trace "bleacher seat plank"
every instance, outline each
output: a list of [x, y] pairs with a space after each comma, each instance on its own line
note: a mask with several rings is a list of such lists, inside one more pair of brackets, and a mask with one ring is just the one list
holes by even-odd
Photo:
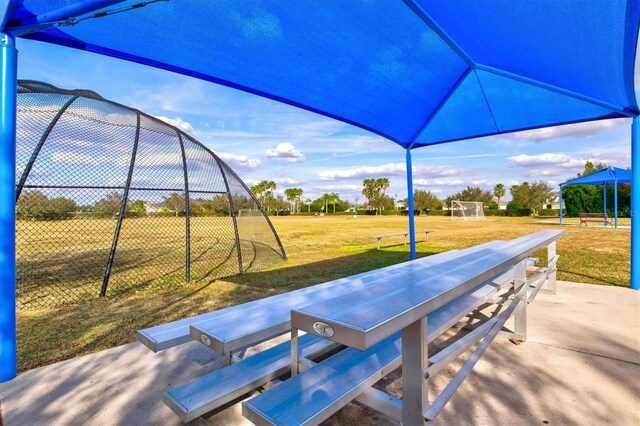
[[[167, 391], [164, 395], [163, 401], [179, 416], [182, 421], [187, 422], [205, 414], [255, 389], [284, 374], [290, 370], [290, 340], [240, 361], [230, 366], [218, 370]], [[320, 354], [335, 347], [336, 343], [308, 334], [299, 337], [299, 343], [303, 356], [307, 357], [313, 354]]]

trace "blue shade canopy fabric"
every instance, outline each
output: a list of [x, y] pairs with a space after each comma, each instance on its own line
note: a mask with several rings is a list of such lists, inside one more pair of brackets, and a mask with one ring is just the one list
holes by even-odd
[[632, 171], [614, 167], [609, 167], [605, 169], [561, 183], [560, 186], [576, 184], [581, 184], [604, 185], [619, 183], [630, 183], [632, 179]]
[[168, 0], [154, 1], [4, 0], [0, 15], [4, 30], [22, 37], [86, 50], [162, 68], [255, 93], [350, 123], [386, 137], [404, 147], [415, 147], [494, 134], [591, 120], [635, 116], [639, 112], [633, 89], [634, 66], [640, 16], [640, 2], [632, 0], [585, 1], [581, 0], [456, 0], [324, 0]]

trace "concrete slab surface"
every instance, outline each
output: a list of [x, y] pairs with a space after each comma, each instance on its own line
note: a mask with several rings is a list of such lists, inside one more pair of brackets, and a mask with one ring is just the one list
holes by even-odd
[[[529, 334], [527, 342], [517, 346], [505, 339], [496, 339], [437, 419], [436, 423], [462, 425], [567, 424], [595, 424], [640, 425], [640, 292], [622, 288], [558, 282], [558, 295], [542, 294], [529, 307]], [[165, 425], [180, 424], [180, 420], [162, 402], [163, 391], [222, 366], [222, 358], [196, 341], [156, 354], [152, 353], [139, 343], [134, 343], [25, 372], [12, 381], [0, 385], [0, 405], [4, 425]], [[353, 402], [326, 421], [326, 425], [396, 424], [391, 419]], [[197, 425], [238, 425], [251, 424], [240, 415], [240, 404], [192, 421]], [[441, 391], [462, 363], [461, 359], [430, 380], [431, 395]], [[394, 372], [376, 386], [398, 396], [402, 395], [400, 373]], [[251, 348], [248, 354], [259, 349]]]

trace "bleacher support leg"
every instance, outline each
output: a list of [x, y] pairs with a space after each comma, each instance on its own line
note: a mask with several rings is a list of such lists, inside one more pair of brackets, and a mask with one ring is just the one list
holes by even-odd
[[[517, 340], [521, 342], [526, 341], [527, 333], [527, 290], [524, 290], [524, 296], [520, 304], [516, 309], [514, 319], [515, 323], [514, 332], [518, 336]], [[521, 286], [527, 286], [526, 265], [526, 261], [521, 261], [515, 266], [514, 289], [515, 294], [518, 294]]]
[[[556, 280], [557, 270], [557, 265], [553, 265], [553, 270], [549, 273], [547, 287], [555, 296], [557, 289], [557, 284]], [[551, 242], [547, 247], [548, 255], [548, 264], [550, 264], [556, 255], [556, 241]]]
[[427, 371], [428, 363], [427, 330], [427, 318], [424, 318], [409, 325], [402, 330], [402, 370], [403, 392], [403, 408], [402, 421], [403, 425], [420, 425], [424, 424], [423, 412], [428, 407], [428, 377], [424, 377]]
[[291, 375], [292, 377], [298, 374], [299, 370], [299, 355], [298, 334], [298, 330], [292, 327], [291, 332]]

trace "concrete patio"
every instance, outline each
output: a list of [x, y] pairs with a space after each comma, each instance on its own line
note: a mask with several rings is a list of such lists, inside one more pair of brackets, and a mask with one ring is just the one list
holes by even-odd
[[[438, 424], [598, 424], [640, 425], [640, 292], [622, 288], [558, 282], [558, 295], [542, 294], [529, 307], [529, 337], [526, 343], [517, 346], [505, 339], [496, 339], [437, 419]], [[162, 403], [162, 392], [221, 366], [222, 358], [195, 341], [154, 355], [138, 342], [25, 372], [12, 381], [0, 385], [1, 425], [115, 425], [180, 424], [178, 417]], [[334, 425], [395, 424], [391, 420], [357, 404], [350, 404], [324, 423]], [[240, 415], [240, 404], [196, 420], [192, 423], [213, 425], [250, 424]], [[434, 389], [442, 389], [457, 368], [455, 363], [429, 382]], [[396, 394], [400, 385], [398, 375], [391, 374], [380, 386]]]

